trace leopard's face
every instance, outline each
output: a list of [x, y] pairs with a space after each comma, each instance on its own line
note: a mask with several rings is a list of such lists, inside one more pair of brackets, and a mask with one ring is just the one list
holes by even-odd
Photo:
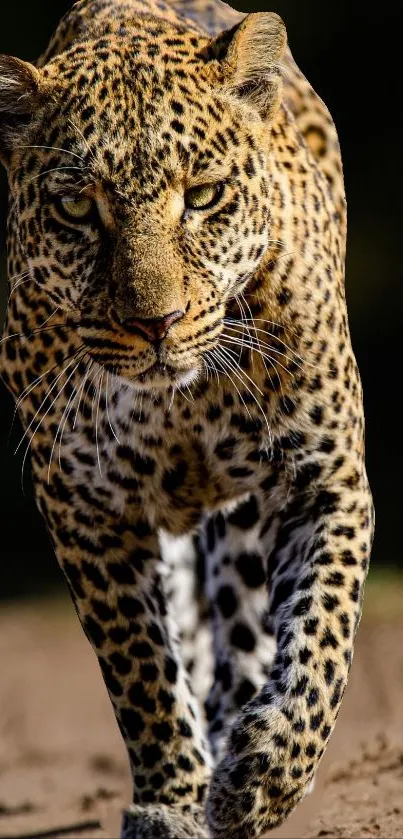
[[[130, 34], [117, 41], [115, 36], [105, 36], [86, 46], [75, 47], [50, 62], [42, 72], [50, 94], [24, 146], [14, 149], [10, 178], [22, 252], [35, 280], [77, 330], [90, 355], [108, 369], [145, 388], [191, 381], [203, 367], [203, 355], [217, 344], [229, 299], [240, 293], [261, 262], [270, 238], [270, 198], [267, 174], [267, 129], [259, 114], [221, 90], [219, 62], [207, 56], [206, 38], [168, 32], [155, 38]], [[148, 327], [155, 319], [167, 325], [151, 335]]]

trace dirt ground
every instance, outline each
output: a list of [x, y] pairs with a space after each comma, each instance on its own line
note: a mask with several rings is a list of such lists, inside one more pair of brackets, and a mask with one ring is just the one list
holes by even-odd
[[[130, 799], [130, 785], [124, 750], [94, 657], [67, 600], [2, 606], [0, 614], [0, 838], [21, 837], [25, 834], [76, 837], [83, 839], [113, 839], [118, 836], [121, 809]], [[386, 837], [392, 839], [403, 836], [403, 586], [396, 582], [369, 585], [350, 683], [332, 740], [319, 772], [315, 791], [299, 807], [285, 825], [269, 834], [274, 839]]]

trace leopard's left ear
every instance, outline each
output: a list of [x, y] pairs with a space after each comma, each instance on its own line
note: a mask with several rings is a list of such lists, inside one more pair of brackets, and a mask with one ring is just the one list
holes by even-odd
[[33, 65], [8, 55], [0, 55], [0, 160], [5, 161], [13, 146], [18, 140], [21, 129], [35, 114], [43, 99], [43, 93], [40, 72]]
[[214, 56], [222, 65], [225, 87], [234, 95], [258, 110], [261, 116], [266, 120], [272, 116], [281, 98], [282, 84], [279, 63], [284, 54], [287, 42], [286, 28], [280, 17], [274, 13], [251, 13], [232, 29], [220, 34], [210, 45]]

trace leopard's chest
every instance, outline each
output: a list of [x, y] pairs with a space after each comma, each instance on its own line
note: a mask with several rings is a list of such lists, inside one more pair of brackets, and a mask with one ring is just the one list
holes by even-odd
[[197, 524], [203, 511], [217, 509], [257, 490], [273, 471], [279, 471], [279, 464], [273, 464], [273, 455], [267, 429], [253, 412], [242, 411], [236, 406], [230, 410], [217, 400], [179, 400], [170, 408], [138, 399], [133, 403], [129, 392], [125, 398], [121, 397], [116, 406], [111, 399], [107, 412], [94, 412], [84, 427], [66, 428], [63, 439], [63, 456], [70, 469], [69, 481], [91, 485], [93, 492], [109, 493], [111, 508], [121, 514], [142, 508], [156, 525], [176, 534], [188, 531]]
[[235, 434], [231, 428], [201, 429], [196, 433], [182, 433], [170, 438], [169, 445], [161, 451], [161, 460], [156, 466], [155, 479], [143, 485], [146, 503], [154, 506], [158, 525], [175, 533], [185, 531], [195, 524], [203, 511], [218, 509], [239, 499], [248, 493], [257, 491], [261, 482], [271, 469], [267, 449], [263, 449], [261, 439], [256, 433], [247, 435]]

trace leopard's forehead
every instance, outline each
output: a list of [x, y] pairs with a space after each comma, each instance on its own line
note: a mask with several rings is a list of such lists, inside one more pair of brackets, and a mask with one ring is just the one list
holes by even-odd
[[41, 129], [40, 142], [49, 147], [78, 151], [92, 171], [124, 182], [126, 174], [135, 175], [137, 187], [145, 189], [158, 170], [171, 180], [187, 174], [202, 181], [210, 178], [230, 176], [236, 157], [243, 158], [260, 149], [256, 138], [260, 121], [257, 115], [253, 125], [245, 117], [245, 109], [225, 94], [221, 84], [221, 66], [213, 57], [206, 37], [153, 20], [146, 27], [143, 23], [123, 27], [87, 42], [78, 44], [52, 59], [43, 70], [53, 91]]

